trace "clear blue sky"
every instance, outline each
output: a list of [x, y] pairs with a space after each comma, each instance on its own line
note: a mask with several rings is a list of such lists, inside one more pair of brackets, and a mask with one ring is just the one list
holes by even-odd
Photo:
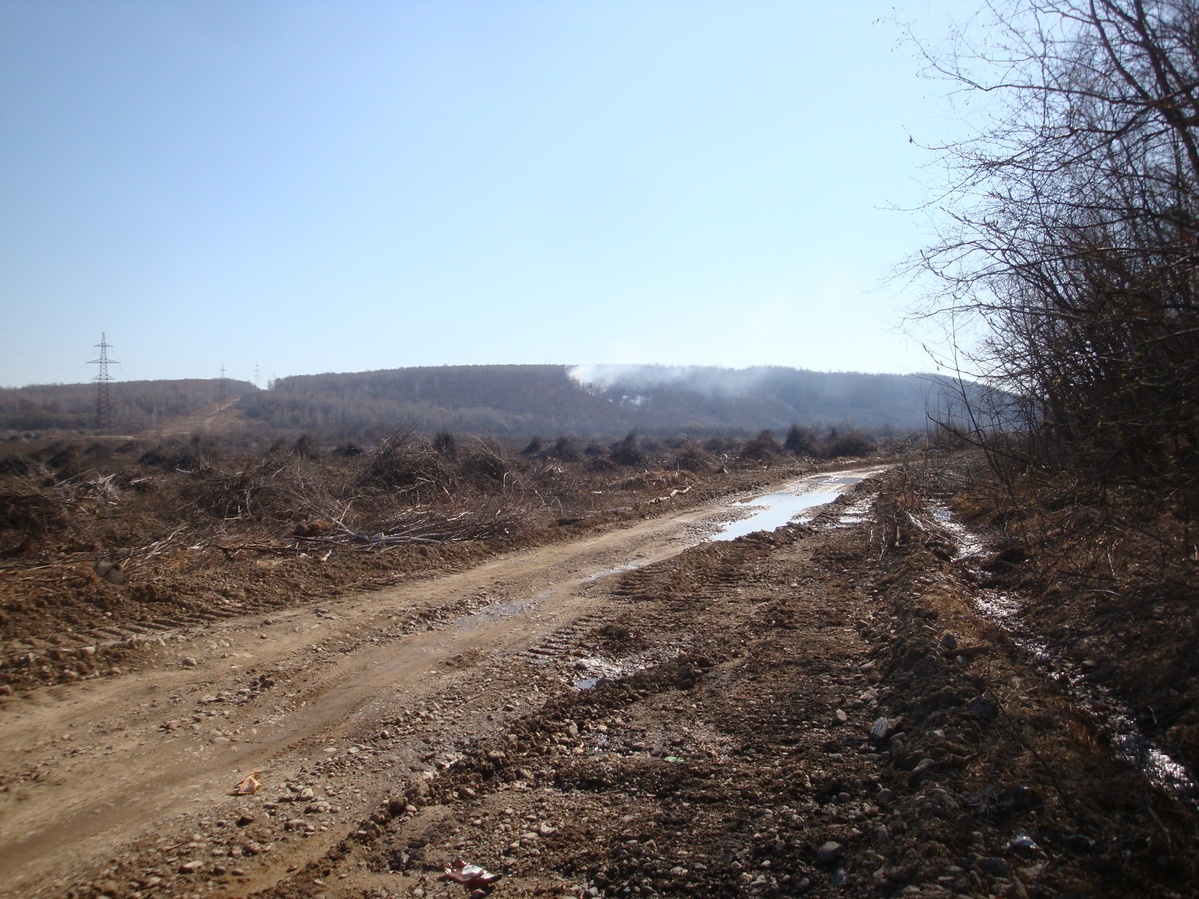
[[897, 332], [904, 285], [883, 283], [889, 269], [929, 238], [923, 216], [894, 211], [923, 201], [929, 157], [918, 144], [938, 140], [953, 122], [892, 20], [903, 19], [934, 40], [945, 30], [944, 8], [967, 14], [975, 3], [704, 0], [403, 2], [223, 0], [0, 0], [0, 386], [90, 380], [101, 332], [106, 332], [117, 380], [196, 377], [279, 375], [447, 364], [552, 363], [775, 364], [822, 370], [917, 371], [933, 367], [918, 343]]

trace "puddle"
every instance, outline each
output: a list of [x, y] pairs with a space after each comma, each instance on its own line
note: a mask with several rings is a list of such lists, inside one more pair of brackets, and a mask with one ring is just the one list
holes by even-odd
[[875, 494], [867, 494], [854, 502], [842, 506], [839, 516], [833, 524], [837, 527], [847, 527], [864, 521], [872, 510], [875, 498]]
[[931, 506], [930, 511], [935, 521], [950, 537], [956, 549], [955, 559], [961, 561], [981, 554], [986, 548], [984, 541], [954, 519], [952, 513], [946, 506]]
[[593, 582], [605, 577], [616, 574], [632, 571], [645, 566], [650, 563], [647, 561], [634, 561], [618, 567], [607, 568], [589, 575], [582, 582]]
[[1053, 661], [1058, 668], [1049, 675], [1056, 682], [1062, 685], [1084, 705], [1108, 730], [1113, 749], [1119, 757], [1142, 772], [1154, 783], [1176, 796], [1189, 800], [1193, 806], [1199, 807], [1199, 788], [1189, 775], [1185, 767], [1151, 742], [1137, 727], [1131, 709], [1114, 699], [1101, 688], [1088, 681], [1078, 669], [1064, 666], [1051, 659], [1045, 647], [1038, 647], [1043, 654], [1043, 661]]
[[[1016, 644], [1034, 660], [1048, 679], [1062, 686], [1079, 705], [1090, 713], [1107, 734], [1116, 755], [1162, 789], [1199, 807], [1199, 787], [1182, 765], [1148, 739], [1137, 726], [1131, 710], [1101, 687], [1087, 679], [1081, 668], [1055, 655], [1027, 629], [1019, 616], [1023, 606], [1017, 597], [999, 590], [979, 589], [973, 603], [979, 612], [1005, 629]], [[966, 561], [985, 550], [985, 542], [954, 520], [947, 509], [934, 509], [934, 515], [938, 522], [953, 538], [958, 549], [956, 558]]]
[[635, 663], [631, 662], [623, 666], [599, 657], [587, 657], [574, 660], [572, 664], [573, 672], [572, 684], [578, 691], [586, 691], [594, 688], [604, 682], [618, 680], [632, 673], [642, 670], [652, 662]]
[[[880, 469], [813, 476], [794, 482], [783, 490], [733, 504], [733, 510], [745, 512], [749, 515], [723, 524], [710, 539], [718, 541], [727, 541], [759, 531], [774, 531], [792, 522], [809, 520], [815, 516], [820, 508], [832, 502]], [[842, 514], [842, 519], [855, 512], [856, 505]], [[869, 498], [860, 512], [863, 517], [869, 506]]]
[[475, 626], [493, 621], [525, 614], [536, 604], [538, 596], [531, 599], [489, 604], [475, 610], [459, 616], [450, 622], [450, 626], [460, 628], [467, 625]]
[[804, 512], [831, 502], [841, 494], [835, 492], [817, 492], [804, 494], [773, 493], [733, 505], [742, 509], [757, 508], [750, 517], [726, 523], [711, 539], [715, 540], [731, 540], [758, 531], [773, 531], [793, 521], [801, 520]]
[[1005, 592], [994, 590], [979, 590], [974, 597], [974, 606], [987, 617], [999, 621], [1005, 621], [1012, 618], [1022, 609], [1022, 605], [1017, 598]]

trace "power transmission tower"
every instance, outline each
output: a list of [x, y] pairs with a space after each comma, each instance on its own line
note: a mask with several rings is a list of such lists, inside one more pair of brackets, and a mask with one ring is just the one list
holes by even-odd
[[99, 365], [98, 374], [94, 379], [97, 384], [97, 403], [96, 407], [97, 427], [100, 431], [108, 430], [111, 426], [111, 407], [110, 384], [114, 379], [109, 373], [108, 368], [109, 364], [121, 364], [108, 358], [107, 351], [111, 346], [106, 341], [106, 334], [102, 331], [102, 339], [100, 344], [96, 345], [100, 350], [100, 358], [87, 363]]
[[259, 387], [260, 371], [260, 367], [257, 362], [254, 369], [254, 383], [255, 387]]
[[223, 364], [220, 371], [219, 388], [219, 399], [222, 403], [226, 397], [226, 370]]

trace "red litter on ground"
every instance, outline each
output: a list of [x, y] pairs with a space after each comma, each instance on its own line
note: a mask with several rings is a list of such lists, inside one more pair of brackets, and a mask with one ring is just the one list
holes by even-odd
[[478, 865], [469, 864], [458, 858], [452, 864], [444, 869], [444, 876], [448, 879], [471, 888], [488, 887], [500, 879], [502, 875], [490, 873]]

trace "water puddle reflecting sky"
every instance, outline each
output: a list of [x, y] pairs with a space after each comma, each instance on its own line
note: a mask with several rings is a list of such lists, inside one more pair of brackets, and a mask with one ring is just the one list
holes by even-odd
[[757, 509], [748, 517], [721, 525], [721, 530], [713, 536], [713, 540], [731, 540], [758, 531], [773, 531], [795, 520], [800, 520], [804, 512], [831, 502], [839, 496], [840, 492], [814, 492], [802, 494], [782, 493], [768, 494], [736, 505], [737, 507]]
[[783, 491], [767, 494], [734, 504], [735, 509], [749, 512], [748, 517], [724, 523], [711, 539], [728, 541], [757, 531], [773, 531], [795, 521], [805, 521], [815, 516], [820, 508], [832, 502], [875, 472], [849, 472], [805, 478], [790, 485]]

